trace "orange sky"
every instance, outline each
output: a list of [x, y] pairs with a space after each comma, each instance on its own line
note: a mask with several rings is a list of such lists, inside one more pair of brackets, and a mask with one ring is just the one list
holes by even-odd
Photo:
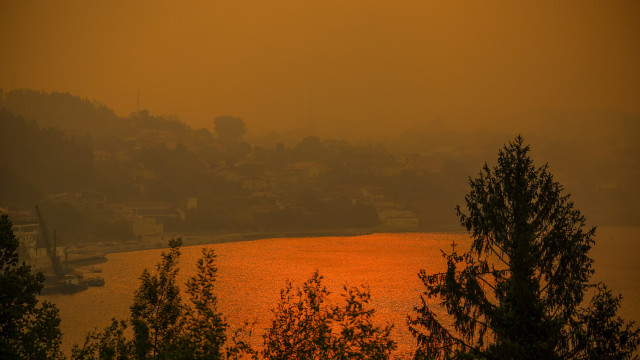
[[123, 115], [136, 110], [136, 95], [139, 90], [141, 106], [156, 114], [175, 114], [194, 126], [210, 125], [214, 117], [227, 114], [241, 116], [255, 133], [307, 126], [311, 117], [319, 131], [337, 134], [347, 131], [364, 131], [376, 134], [441, 118], [447, 121], [487, 124], [492, 119], [517, 119], [519, 114], [544, 110], [607, 110], [640, 113], [640, 1], [532, 1], [525, 5], [519, 1], [384, 1], [380, 0], [322, 1], [298, 0], [169, 1], [63, 0], [56, 1], [0, 0], [0, 87], [67, 92], [98, 100]]

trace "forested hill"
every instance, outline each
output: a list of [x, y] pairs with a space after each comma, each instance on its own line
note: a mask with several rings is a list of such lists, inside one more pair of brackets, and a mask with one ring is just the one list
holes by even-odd
[[28, 122], [23, 118], [15, 115], [5, 109], [0, 109], [0, 123], [2, 127], [0, 134], [0, 175], [3, 179], [2, 194], [1, 198], [6, 202], [17, 202], [21, 204], [27, 201], [32, 203], [42, 192], [56, 193], [89, 186], [93, 181], [94, 170], [93, 165], [93, 156], [90, 144], [85, 139], [71, 137], [59, 129], [53, 128], [42, 128], [35, 121]]
[[114, 134], [124, 123], [111, 109], [94, 101], [77, 97], [67, 93], [37, 91], [22, 89], [2, 93], [0, 100], [0, 108], [4, 108], [28, 120], [35, 120], [41, 127], [56, 127], [71, 133]]
[[[92, 233], [96, 239], [107, 236], [127, 239], [130, 226], [120, 221], [128, 209], [144, 206], [165, 211], [158, 219], [167, 231], [249, 231], [253, 232], [306, 231], [313, 229], [364, 228], [380, 231], [447, 231], [459, 229], [454, 208], [463, 203], [468, 177], [496, 152], [497, 146], [511, 137], [502, 130], [452, 130], [444, 124], [426, 125], [384, 145], [379, 142], [351, 143], [343, 140], [310, 136], [287, 142], [274, 131], [271, 141], [248, 140], [244, 120], [231, 116], [216, 117], [211, 123], [214, 133], [206, 129], [195, 130], [177, 119], [151, 115], [146, 109], [121, 118], [105, 106], [67, 94], [18, 90], [0, 94], [0, 207], [29, 210], [38, 203], [64, 238], [79, 238]], [[640, 210], [640, 163], [638, 143], [635, 138], [640, 120], [606, 116], [609, 121], [572, 123], [557, 121], [553, 134], [524, 130], [525, 137], [536, 149], [533, 155], [539, 163], [549, 162], [551, 168], [592, 224], [604, 226], [637, 226], [640, 222], [636, 215]], [[107, 234], [111, 229], [120, 229], [117, 234]]]
[[96, 101], [78, 97], [67, 93], [37, 91], [25, 89], [21, 89], [4, 92], [0, 88], [0, 108], [5, 108], [11, 112], [24, 118], [29, 121], [34, 120], [43, 128], [52, 127], [58, 128], [72, 135], [88, 135], [94, 138], [103, 139], [113, 137], [124, 138], [137, 136], [142, 132], [148, 129], [170, 131], [177, 135], [187, 136], [191, 132], [190, 128], [180, 121], [163, 117], [151, 116], [147, 110], [134, 113], [127, 117], [118, 117], [113, 110]]

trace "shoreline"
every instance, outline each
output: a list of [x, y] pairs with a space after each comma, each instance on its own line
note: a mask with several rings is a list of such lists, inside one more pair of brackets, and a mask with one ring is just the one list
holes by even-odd
[[[166, 232], [162, 238], [150, 240], [145, 240], [91, 244], [76, 247], [71, 249], [63, 261], [65, 267], [81, 270], [106, 262], [108, 254], [117, 253], [124, 253], [146, 250], [167, 249], [169, 239], [182, 238], [182, 247], [218, 244], [279, 238], [312, 238], [335, 237], [350, 237], [377, 234], [420, 233], [441, 233], [456, 234], [464, 231], [454, 231], [450, 228], [433, 229], [429, 230], [423, 229], [405, 229], [377, 227], [375, 228], [358, 228], [336, 229], [332, 230], [320, 229], [304, 231], [240, 232]], [[49, 259], [42, 259], [38, 265], [34, 264], [34, 270], [46, 273], [52, 273], [52, 267]]]
[[420, 233], [424, 232], [445, 233], [457, 233], [461, 231], [444, 230], [436, 231], [428, 231], [421, 229], [366, 228], [362, 229], [315, 230], [307, 231], [285, 231], [263, 232], [227, 232], [223, 233], [211, 232], [169, 232], [164, 235], [162, 239], [149, 240], [145, 241], [132, 241], [125, 243], [120, 243], [93, 245], [88, 246], [78, 249], [74, 252], [77, 255], [92, 256], [101, 255], [106, 256], [107, 254], [167, 248], [169, 239], [182, 238], [182, 247], [246, 241], [251, 241], [278, 238], [304, 238], [341, 237], [348, 237], [359, 236], [383, 233]]

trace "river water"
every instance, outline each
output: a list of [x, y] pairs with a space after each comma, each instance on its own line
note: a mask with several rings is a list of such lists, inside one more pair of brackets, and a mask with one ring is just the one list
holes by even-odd
[[[376, 309], [377, 322], [394, 324], [393, 334], [399, 345], [399, 353], [409, 351], [415, 344], [406, 327], [406, 318], [420, 302], [419, 295], [424, 288], [416, 274], [422, 268], [430, 272], [439, 272], [446, 266], [439, 249], [450, 250], [452, 240], [464, 248], [470, 242], [466, 234], [434, 233], [406, 233], [402, 234], [377, 234], [349, 237], [300, 238], [282, 238], [182, 247], [180, 285], [195, 273], [195, 265], [204, 246], [216, 250], [219, 277], [216, 285], [220, 310], [234, 329], [245, 320], [256, 321], [254, 332], [255, 343], [260, 344], [259, 336], [269, 324], [272, 315], [271, 310], [278, 301], [280, 292], [288, 279], [299, 285], [311, 276], [315, 269], [320, 271], [331, 294], [332, 301], [339, 302], [343, 284], [369, 286], [372, 297], [371, 306]], [[160, 259], [161, 250], [142, 251], [108, 254], [106, 263], [100, 265], [107, 285], [71, 295], [51, 295], [40, 297], [53, 302], [60, 308], [64, 338], [63, 349], [68, 354], [74, 343], [81, 343], [88, 331], [108, 325], [112, 317], [126, 319], [143, 268], [152, 269]], [[603, 228], [598, 231], [597, 243], [591, 254], [596, 261], [596, 280], [606, 281], [610, 288], [624, 295], [621, 316], [640, 323], [640, 228]]]

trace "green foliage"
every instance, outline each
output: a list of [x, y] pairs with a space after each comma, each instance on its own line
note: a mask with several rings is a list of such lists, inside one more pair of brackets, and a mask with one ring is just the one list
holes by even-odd
[[[498, 165], [491, 170], [486, 164], [478, 178], [470, 180], [471, 190], [465, 198], [468, 215], [458, 208], [461, 224], [471, 233], [472, 241], [470, 250], [460, 254], [454, 249], [443, 255], [447, 261], [447, 271], [429, 275], [423, 270], [418, 274], [426, 287], [417, 316], [409, 319], [409, 326], [418, 343], [418, 356], [440, 358], [461, 357], [461, 354], [494, 358], [542, 359], [565, 358], [591, 358], [597, 352], [599, 358], [628, 358], [640, 341], [640, 333], [614, 316], [619, 300], [601, 288], [590, 306], [583, 308], [584, 292], [595, 286], [589, 282], [593, 262], [588, 256], [596, 228], [585, 228], [585, 219], [563, 192], [562, 186], [554, 181], [546, 165], [537, 169], [528, 154], [530, 149], [520, 136], [499, 151]], [[440, 306], [446, 309], [451, 326], [445, 326], [443, 321], [427, 303], [427, 298], [438, 298]]]
[[322, 276], [316, 271], [310, 279], [304, 283], [302, 287], [294, 290], [290, 281], [281, 293], [280, 301], [274, 311], [274, 319], [271, 326], [264, 335], [264, 348], [260, 354], [266, 359], [387, 359], [396, 346], [395, 342], [390, 339], [391, 326], [379, 327], [372, 324], [374, 310], [366, 307], [371, 297], [367, 290], [345, 287], [345, 307], [331, 306], [326, 303], [329, 292], [322, 283]]
[[41, 273], [33, 274], [30, 267], [24, 264], [19, 264], [18, 253], [18, 241], [15, 237], [12, 230], [12, 224], [7, 215], [1, 215], [0, 220], [0, 359], [57, 359], [62, 358], [60, 347], [62, 334], [59, 328], [60, 320], [57, 309], [52, 303], [44, 302], [39, 306], [36, 296], [43, 287], [44, 277]]

